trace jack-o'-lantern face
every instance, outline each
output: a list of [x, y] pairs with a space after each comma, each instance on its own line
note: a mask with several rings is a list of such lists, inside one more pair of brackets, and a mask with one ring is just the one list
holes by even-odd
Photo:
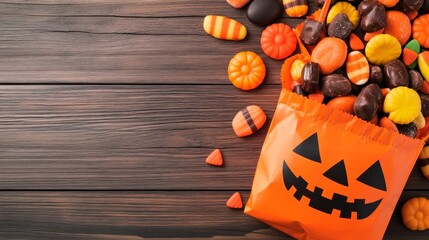
[[[385, 179], [380, 161], [376, 159], [363, 171], [359, 173], [348, 174], [347, 167], [347, 156], [337, 159], [325, 159], [324, 153], [320, 151], [317, 133], [315, 133], [296, 146], [293, 151], [298, 157], [293, 161], [310, 161], [316, 164], [304, 163], [305, 168], [311, 167], [318, 168], [314, 173], [319, 173], [323, 172], [322, 176], [308, 176], [302, 175], [300, 169], [292, 169], [289, 165], [287, 161], [283, 161], [283, 179], [285, 187], [289, 192], [293, 186], [296, 192], [291, 193], [298, 202], [304, 197], [309, 199], [308, 206], [319, 211], [330, 215], [334, 210], [339, 211], [339, 218], [352, 219], [352, 212], [356, 213], [358, 219], [364, 219], [370, 216], [377, 208], [383, 200], [383, 192], [387, 191]], [[361, 198], [356, 197], [363, 187], [373, 188], [376, 191], [380, 191], [380, 198], [376, 200], [368, 201], [363, 192]], [[325, 188], [334, 189], [345, 189], [346, 186], [347, 190], [343, 192], [332, 192], [332, 197], [325, 197], [323, 193]], [[359, 185], [359, 189], [354, 190], [349, 188], [353, 186]], [[325, 160], [331, 164], [327, 166], [324, 163]], [[309, 183], [315, 188], [308, 188]], [[326, 156], [332, 157], [333, 154], [326, 154]], [[325, 184], [330, 186], [322, 186], [317, 184]], [[307, 169], [307, 174], [312, 170]], [[352, 192], [354, 196], [348, 196]], [[369, 161], [362, 161], [366, 164]], [[352, 181], [356, 181], [351, 184]]]

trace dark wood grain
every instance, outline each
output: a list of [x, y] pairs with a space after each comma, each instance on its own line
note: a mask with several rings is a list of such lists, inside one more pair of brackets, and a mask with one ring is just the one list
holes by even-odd
[[[247, 216], [240, 210], [227, 209], [225, 202], [233, 192], [229, 191], [148, 192], [11, 192], [3, 192], [0, 199], [0, 229], [0, 237], [4, 239], [24, 238], [39, 239], [132, 239], [149, 238], [154, 239], [175, 237], [188, 238], [194, 237], [204, 239], [289, 239], [282, 233], [269, 227], [262, 223]], [[394, 212], [384, 239], [423, 239], [427, 236], [427, 232], [414, 232], [407, 229], [401, 224], [399, 212]], [[399, 206], [408, 198], [416, 196], [422, 196], [429, 197], [429, 193], [423, 193], [410, 191], [403, 194]], [[249, 192], [242, 192], [244, 201], [248, 196]]]

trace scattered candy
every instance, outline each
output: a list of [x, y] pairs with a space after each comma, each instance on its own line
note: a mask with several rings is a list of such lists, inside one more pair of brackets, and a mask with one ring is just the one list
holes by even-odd
[[311, 55], [312, 61], [318, 63], [321, 69], [321, 73], [325, 75], [331, 73], [339, 68], [343, 65], [346, 60], [347, 56], [347, 46], [344, 41], [340, 39], [331, 37], [326, 37], [319, 42], [313, 50]]
[[243, 206], [242, 200], [241, 196], [239, 192], [235, 192], [228, 200], [226, 203], [226, 206], [233, 209], [241, 209]]
[[384, 28], [384, 32], [385, 34], [389, 34], [397, 38], [401, 45], [402, 46], [406, 44], [410, 37], [412, 32], [411, 25], [409, 18], [403, 13], [399, 11], [395, 11], [393, 10], [391, 11], [387, 11], [386, 14], [386, 25]]
[[[414, 69], [417, 65], [417, 59], [418, 55], [420, 52], [420, 45], [417, 40], [413, 39], [405, 45], [404, 51], [406, 49], [413, 51], [415, 54], [416, 52], [416, 57], [415, 61], [410, 64], [406, 64], [405, 61], [405, 57], [403, 56], [404, 62], [408, 69]], [[411, 53], [406, 53], [404, 52], [403, 55], [408, 54], [409, 56], [410, 54]], [[412, 59], [414, 57], [413, 55]]]
[[292, 77], [293, 80], [297, 82], [302, 82], [302, 73], [305, 63], [305, 62], [299, 59], [296, 59], [298, 60], [293, 61], [292, 65], [290, 69], [290, 73]]
[[247, 10], [247, 16], [250, 21], [255, 24], [261, 26], [268, 25], [276, 20], [281, 14], [283, 10], [283, 8], [282, 3], [278, 0], [254, 0], [249, 6]]
[[429, 180], [429, 142], [426, 142], [426, 143], [420, 154], [418, 158], [418, 163], [425, 177]]
[[336, 37], [341, 39], [345, 39], [349, 36], [353, 29], [354, 28], [352, 22], [349, 21], [349, 19], [346, 14], [342, 13], [338, 14], [337, 14], [329, 25], [328, 30], [328, 36], [332, 37]]
[[429, 51], [425, 51], [425, 52], [420, 53], [418, 57], [418, 65], [421, 73], [426, 81], [429, 81]]
[[283, 59], [291, 55], [295, 51], [297, 44], [297, 40], [295, 34], [289, 26], [282, 23], [278, 23], [268, 26], [263, 32], [260, 40], [262, 49], [266, 55], [274, 59], [278, 60]]
[[331, 74], [325, 76], [321, 79], [321, 83], [320, 90], [325, 96], [331, 97], [335, 97], [348, 95], [351, 91], [352, 87], [351, 83], [347, 78], [340, 74]]
[[223, 159], [222, 154], [220, 150], [221, 149], [216, 149], [206, 158], [205, 162], [208, 164], [216, 166], [222, 166], [223, 164]]
[[415, 91], [419, 91], [422, 88], [424, 80], [422, 76], [418, 71], [414, 70], [409, 70], [408, 73], [410, 79], [409, 86], [411, 88], [415, 90]]
[[386, 23], [386, 16], [385, 7], [382, 5], [376, 0], [364, 0], [359, 4], [358, 8], [358, 12], [361, 16], [361, 20], [360, 25], [363, 31], [368, 32], [375, 32], [385, 27]]
[[354, 51], [349, 53], [346, 61], [346, 67], [347, 75], [351, 82], [352, 82], [357, 85], [361, 85], [365, 84], [368, 80], [370, 75], [370, 71], [369, 64], [366, 58], [361, 52], [357, 51]]
[[401, 46], [398, 40], [394, 37], [390, 35], [386, 34], [380, 34], [373, 37], [367, 44], [365, 49], [365, 53], [369, 62], [376, 65], [383, 65], [386, 63], [396, 59], [400, 56], [402, 51]]
[[223, 16], [207, 15], [204, 19], [203, 26], [205, 31], [210, 35], [216, 38], [224, 40], [241, 40], [246, 37], [247, 31], [245, 27], [240, 23], [232, 19]]
[[429, 27], [428, 29], [429, 23], [429, 14], [426, 14], [421, 16], [414, 20], [412, 28], [413, 34], [413, 38], [417, 40], [421, 46], [425, 48], [429, 48]]
[[225, 1], [233, 7], [238, 9], [243, 7], [251, 0], [227, 0]]
[[394, 122], [390, 120], [390, 119], [386, 117], [382, 117], [379, 121], [378, 125], [381, 127], [383, 127], [390, 130], [395, 132], [399, 132], [398, 128], [397, 127]]
[[412, 123], [404, 124], [405, 125], [398, 124], [397, 126], [399, 133], [403, 134], [404, 135], [412, 138], [416, 138], [418, 133], [418, 130], [414, 122], [410, 122]]
[[388, 7], [392, 7], [396, 5], [399, 1], [400, 0], [378, 0], [378, 2], [379, 2], [385, 6]]
[[406, 67], [411, 69], [413, 68], [412, 65], [416, 66], [415, 65], [416, 61], [417, 63], [418, 54], [412, 50], [407, 48], [404, 48], [402, 52], [402, 57], [403, 63], [404, 63]]
[[362, 50], [364, 49], [364, 45], [362, 41], [356, 34], [352, 33], [350, 35], [349, 42], [350, 48], [353, 50]]
[[378, 85], [373, 83], [364, 87], [358, 96], [353, 107], [355, 115], [364, 120], [369, 121], [373, 119], [376, 115], [382, 101], [382, 96], [381, 91]]
[[425, 230], [429, 228], [429, 203], [427, 199], [423, 197], [417, 197], [409, 199], [403, 206], [401, 212], [402, 214], [402, 219], [405, 226], [411, 230], [417, 230], [421, 231]]
[[356, 28], [358, 25], [360, 20], [360, 16], [358, 12], [354, 6], [347, 2], [339, 2], [332, 6], [327, 16], [326, 20], [329, 25], [334, 19], [337, 15], [342, 13], [346, 15], [347, 16], [349, 21], [353, 24], [353, 28]]
[[386, 83], [387, 87], [392, 88], [398, 87], [401, 86], [408, 86], [409, 84], [409, 77], [407, 69], [403, 63], [401, 61], [397, 60], [393, 60], [385, 64], [383, 70], [384, 80]]
[[254, 133], [260, 129], [264, 124], [266, 120], [266, 115], [260, 107], [256, 105], [252, 105], [244, 108], [237, 113], [232, 122], [232, 126], [235, 133], [238, 137], [242, 137], [250, 135]]
[[357, 97], [353, 95], [349, 95], [347, 96], [342, 96], [334, 98], [327, 103], [327, 106], [333, 108], [352, 114], [354, 114], [354, 112], [353, 108], [356, 101]]
[[309, 62], [304, 65], [302, 72], [303, 84], [303, 90], [310, 93], [316, 92], [317, 89], [319, 84], [320, 75], [320, 71], [319, 64], [313, 62]]
[[283, 0], [283, 4], [286, 12], [290, 17], [299, 17], [303, 16], [307, 13], [308, 9], [308, 4], [307, 0]]
[[408, 124], [417, 118], [422, 108], [421, 104], [421, 100], [418, 94], [415, 90], [405, 87], [396, 87], [389, 92], [386, 96], [384, 102], [383, 111], [389, 114], [388, 118], [397, 124]]
[[228, 68], [228, 73], [229, 79], [234, 86], [240, 89], [245, 90], [250, 90], [255, 88], [261, 84], [265, 77], [266, 71], [265, 65], [263, 61], [257, 54], [253, 52], [248, 51], [238, 53], [231, 59]]

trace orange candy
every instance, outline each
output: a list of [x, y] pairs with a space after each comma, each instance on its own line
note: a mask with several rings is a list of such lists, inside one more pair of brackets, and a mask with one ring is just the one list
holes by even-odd
[[208, 164], [216, 166], [222, 166], [223, 164], [223, 158], [220, 149], [216, 149], [206, 158], [205, 162]]
[[418, 11], [410, 11], [412, 12], [407, 12], [405, 13], [409, 19], [411, 21], [415, 19], [418, 15]]
[[426, 14], [421, 16], [414, 20], [413, 25], [413, 38], [417, 40], [421, 46], [426, 47], [424, 48], [429, 48], [429, 14]]
[[402, 53], [402, 57], [403, 61], [406, 66], [410, 66], [412, 64], [416, 61], [418, 57], [418, 53], [408, 48], [404, 48]]
[[229, 79], [234, 86], [240, 89], [245, 90], [250, 90], [255, 88], [261, 84], [265, 77], [266, 71], [265, 65], [263, 61], [256, 53], [249, 51], [245, 52], [241, 52], [235, 55], [230, 61], [228, 68], [228, 73]]
[[410, 199], [403, 205], [401, 210], [402, 218], [404, 225], [411, 230], [417, 231], [415, 230], [423, 231], [429, 228], [429, 200], [423, 197], [415, 197]]
[[278, 23], [268, 26], [263, 32], [260, 41], [261, 43], [261, 47], [265, 54], [274, 59], [278, 60], [283, 59], [291, 55], [295, 51], [297, 44], [297, 39], [295, 34], [289, 26], [282, 23]]
[[346, 60], [347, 56], [347, 46], [344, 41], [340, 39], [332, 37], [326, 37], [319, 42], [314, 49], [311, 55], [312, 61], [318, 63], [320, 67], [322, 74], [326, 75], [331, 73], [342, 66]]
[[364, 40], [368, 42], [369, 41], [375, 36], [384, 32], [384, 29], [384, 28], [377, 31], [369, 33], [370, 32], [365, 33], [364, 38]]
[[392, 131], [397, 132], [398, 132], [398, 128], [397, 128], [395, 123], [388, 118], [386, 117], [382, 117], [379, 121], [378, 125], [381, 127], [383, 127]]
[[250, 106], [246, 107], [239, 111], [234, 118], [232, 122], [232, 126], [235, 133], [238, 137], [242, 137], [250, 135], [254, 133], [260, 129], [264, 124], [266, 120], [266, 115], [260, 107], [255, 105]]
[[406, 44], [409, 39], [411, 35], [411, 24], [409, 19], [408, 16], [401, 12], [392, 10], [393, 11], [386, 11], [386, 25], [384, 29], [384, 34], [389, 34], [397, 38], [401, 45], [402, 47]]
[[351, 82], [352, 82], [357, 85], [361, 85], [365, 84], [368, 80], [370, 75], [370, 71], [369, 64], [366, 58], [361, 52], [357, 51], [352, 51], [354, 52], [349, 53], [347, 58], [346, 67], [347, 75]]
[[399, 1], [400, 0], [378, 0], [378, 2], [387, 7], [392, 7], [396, 5]]
[[242, 200], [241, 196], [239, 192], [235, 192], [228, 200], [226, 203], [226, 206], [233, 209], [241, 209], [243, 206]]
[[362, 41], [356, 34], [352, 33], [351, 32], [349, 40], [349, 44], [352, 50], [362, 50], [364, 49], [364, 45]]
[[354, 110], [353, 107], [357, 97], [353, 95], [348, 95], [350, 96], [342, 96], [334, 98], [327, 103], [327, 106], [333, 108], [352, 114], [354, 114]]

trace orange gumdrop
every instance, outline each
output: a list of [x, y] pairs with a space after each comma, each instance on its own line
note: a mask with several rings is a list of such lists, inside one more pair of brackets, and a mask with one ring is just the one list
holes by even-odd
[[344, 41], [338, 38], [330, 37], [326, 37], [319, 42], [314, 49], [311, 55], [311, 60], [319, 64], [322, 74], [326, 75], [331, 73], [342, 66], [346, 60], [347, 56], [347, 46]]
[[348, 95], [350, 96], [344, 96], [336, 97], [331, 100], [327, 103], [327, 106], [333, 108], [352, 114], [354, 114], [354, 112], [353, 107], [357, 97], [353, 95]]
[[401, 45], [402, 47], [406, 44], [409, 39], [411, 35], [411, 24], [409, 19], [408, 16], [403, 13], [399, 11], [391, 10], [393, 11], [386, 11], [386, 25], [384, 29], [384, 34], [389, 34], [397, 38]]

